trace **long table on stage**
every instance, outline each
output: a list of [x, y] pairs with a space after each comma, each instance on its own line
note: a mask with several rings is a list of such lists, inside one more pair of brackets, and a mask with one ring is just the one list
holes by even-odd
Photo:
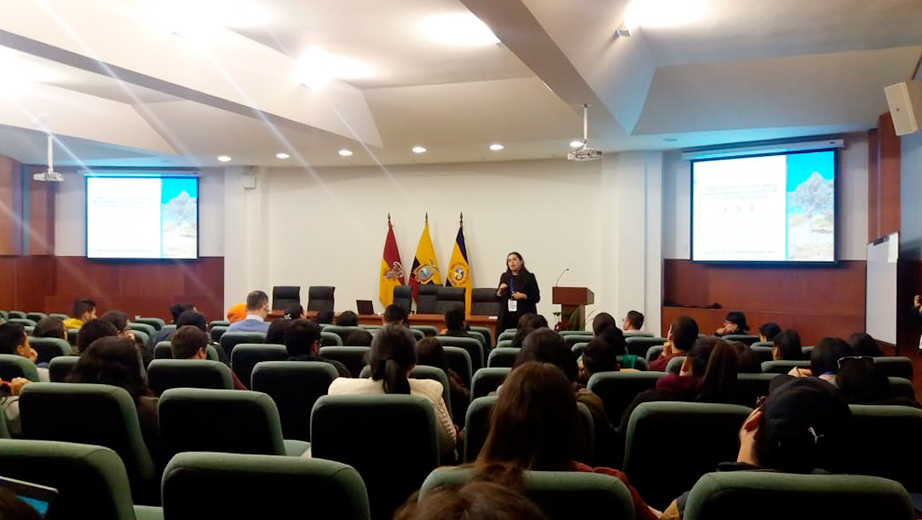
[[[409, 314], [409, 321], [411, 325], [429, 325], [434, 326], [440, 330], [445, 327], [443, 314]], [[497, 316], [492, 316], [471, 315], [466, 320], [469, 325], [487, 327], [496, 341], [496, 336]], [[359, 323], [362, 325], [378, 325], [382, 324], [382, 317], [379, 315], [359, 315]]]

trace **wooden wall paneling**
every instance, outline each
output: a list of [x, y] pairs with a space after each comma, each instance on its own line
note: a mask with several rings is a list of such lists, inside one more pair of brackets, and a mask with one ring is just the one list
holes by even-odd
[[878, 204], [880, 219], [879, 238], [900, 231], [900, 208], [901, 160], [901, 140], [896, 134], [890, 114], [887, 112], [880, 116], [878, 123], [878, 143], [879, 149], [878, 172], [880, 183]]
[[877, 129], [873, 129], [868, 132], [868, 239], [868, 243], [875, 241], [880, 236], [879, 217], [879, 191], [880, 183], [878, 171], [878, 158], [879, 154], [878, 133]]
[[55, 284], [55, 269], [53, 257], [41, 257], [21, 256], [17, 258], [16, 283], [17, 287], [16, 294], [16, 309], [28, 312], [38, 311], [44, 313], [46, 296], [53, 293]]
[[[688, 261], [665, 259], [664, 264], [664, 303], [688, 306], [706, 306], [712, 303], [709, 299], [709, 285], [708, 281], [709, 271], [703, 264], [695, 263]], [[690, 283], [692, 279], [696, 283]]]
[[[28, 249], [27, 254], [31, 256], [40, 255], [53, 255], [55, 243], [54, 226], [55, 215], [54, 211], [55, 203], [55, 195], [57, 183], [51, 182], [40, 182], [32, 179], [32, 170], [26, 172], [27, 178], [23, 180], [28, 184], [28, 213], [25, 221], [27, 225], [24, 231], [28, 234]], [[41, 171], [39, 168], [34, 171]]]
[[67, 303], [65, 309], [70, 309], [74, 299], [84, 297], [94, 299], [102, 307], [107, 307], [110, 302], [111, 298], [120, 294], [120, 278], [118, 269], [122, 262], [88, 260], [84, 257], [69, 256], [65, 257], [56, 257], [56, 285], [54, 295], [59, 298], [63, 297]]
[[158, 295], [184, 294], [184, 280], [182, 274], [182, 264], [170, 262], [126, 262], [120, 264], [117, 269], [120, 287], [118, 292], [119, 296], [128, 295], [143, 297]]
[[21, 310], [16, 307], [17, 277], [17, 257], [7, 256], [0, 256], [0, 309], [5, 310]]
[[790, 277], [793, 282], [793, 296], [788, 309], [793, 312], [826, 314], [864, 317], [865, 307], [866, 261], [841, 261], [837, 267], [809, 267], [790, 270]]
[[21, 173], [22, 169], [20, 163], [8, 157], [0, 156], [0, 255], [20, 255], [22, 251], [22, 181]]
[[[210, 320], [224, 319], [224, 311], [223, 307], [224, 293], [223, 287], [224, 281], [224, 262], [222, 257], [206, 257], [192, 263], [184, 264], [183, 272], [184, 282], [184, 297], [192, 303]], [[242, 302], [246, 295], [241, 295]], [[302, 304], [306, 307], [306, 301]]]

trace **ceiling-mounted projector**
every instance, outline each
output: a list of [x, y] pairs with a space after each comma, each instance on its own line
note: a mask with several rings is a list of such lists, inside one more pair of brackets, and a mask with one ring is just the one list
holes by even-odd
[[64, 179], [62, 174], [53, 170], [53, 139], [49, 133], [47, 136], [47, 170], [44, 172], [33, 173], [33, 180], [44, 182], [62, 182]]
[[571, 161], [588, 161], [601, 159], [603, 155], [602, 151], [588, 147], [588, 105], [583, 104], [583, 138], [581, 146], [567, 154], [567, 159]]

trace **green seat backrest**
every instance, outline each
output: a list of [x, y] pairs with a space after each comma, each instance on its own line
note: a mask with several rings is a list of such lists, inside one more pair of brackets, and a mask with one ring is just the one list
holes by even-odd
[[277, 407], [270, 396], [260, 392], [237, 390], [224, 390], [189, 388], [174, 388], [165, 391], [159, 399], [158, 412], [162, 442], [167, 456], [186, 451], [203, 451], [273, 455], [286, 455]]
[[815, 346], [802, 346], [802, 348], [801, 349], [805, 359], [809, 359], [812, 353], [815, 348]]
[[128, 327], [133, 331], [140, 331], [146, 333], [149, 339], [156, 334], [157, 330], [155, 327], [149, 324], [140, 322], [129, 322]]
[[660, 357], [664, 349], [664, 345], [655, 345], [648, 348], [645, 358], [648, 364], [652, 361]]
[[135, 323], [151, 325], [156, 331], [160, 331], [167, 323], [162, 319], [153, 317], [141, 317], [134, 320]]
[[625, 338], [632, 337], [654, 337], [653, 333], [642, 331], [626, 331], [622, 334], [624, 334]]
[[0, 319], [6, 320], [10, 317], [8, 312], [4, 310], [0, 310]]
[[210, 332], [212, 340], [217, 343], [220, 343], [222, 335], [227, 332], [229, 325], [225, 325], [217, 326], [214, 325], [210, 327]]
[[345, 366], [353, 377], [358, 377], [366, 363], [365, 359], [371, 347], [332, 346], [328, 347], [321, 347], [319, 352], [320, 356], [329, 359], [338, 361]]
[[156, 395], [160, 395], [167, 390], [173, 388], [191, 388], [230, 389], [234, 388], [232, 376], [229, 368], [221, 362], [209, 360], [187, 359], [153, 359], [147, 369], [150, 388]]
[[737, 471], [735, 472], [709, 473], [701, 477], [690, 491], [685, 509], [684, 520], [724, 520], [744, 518], [748, 520], [814, 520], [820, 518], [853, 518], [907, 520], [915, 518], [912, 502], [906, 491], [896, 482], [876, 477], [848, 475], [804, 475], [769, 472]]
[[669, 360], [666, 365], [665, 370], [666, 373], [679, 373], [683, 364], [685, 360], [686, 356], [676, 356]]
[[55, 504], [59, 514], [56, 518], [125, 520], [135, 520], [128, 476], [124, 465], [118, 454], [107, 448], [95, 445], [29, 440], [5, 440], [0, 440], [0, 466], [4, 477], [25, 481], [53, 488], [59, 491]]
[[132, 332], [135, 336], [136, 342], [145, 347], [149, 347], [151, 340], [151, 335], [146, 331], [138, 329], [133, 329]]
[[721, 337], [724, 341], [731, 342], [742, 342], [748, 346], [760, 340], [760, 335], [742, 334], [729, 334]]
[[772, 380], [781, 375], [774, 373], [741, 373], [737, 375], [736, 393], [738, 397], [738, 404], [750, 407], [754, 407], [758, 398], [769, 395], [769, 388]]
[[474, 338], [468, 337], [440, 336], [435, 337], [442, 346], [452, 346], [464, 348], [470, 355], [472, 363], [472, 370], [476, 370], [483, 367], [484, 359], [484, 350], [482, 342]]
[[913, 378], [913, 366], [912, 362], [908, 357], [902, 356], [882, 356], [874, 358], [878, 371], [889, 377], [901, 377], [911, 381]]
[[922, 466], [922, 449], [918, 445], [918, 439], [922, 438], [922, 410], [908, 406], [850, 405], [852, 413], [851, 430], [853, 438], [852, 446], [861, 446], [885, 432], [887, 442], [875, 442], [873, 449], [857, 450], [842, 461], [852, 463], [844, 469], [848, 473], [871, 475], [896, 480], [912, 493], [922, 493], [922, 474], [919, 470]]
[[337, 334], [330, 332], [321, 332], [321, 346], [342, 346], [343, 342], [341, 337]]
[[36, 351], [38, 355], [36, 363], [48, 363], [52, 359], [59, 356], [66, 356], [72, 354], [72, 349], [70, 345], [66, 340], [59, 338], [41, 338], [29, 337], [30, 344]]
[[[632, 484], [648, 504], [660, 510], [665, 509], [671, 501], [692, 487], [701, 475], [713, 470], [719, 463], [736, 460], [739, 448], [738, 431], [753, 409], [738, 405], [691, 402], [646, 402], [636, 407], [630, 416], [625, 437], [625, 450], [623, 469]], [[680, 463], [676, 458], [677, 454], [672, 450], [663, 448], [669, 446], [677, 432], [681, 432], [683, 445], [695, 447], [691, 450], [683, 450]]]
[[757, 347], [755, 346], [764, 347], [773, 347], [774, 343], [771, 341], [764, 342], [758, 341], [753, 343], [750, 347]]
[[24, 317], [20, 318], [12, 317], [12, 316], [6, 320], [11, 323], [19, 323], [26, 327], [33, 327], [38, 323], [34, 320], [28, 319]]
[[229, 327], [231, 323], [230, 321], [222, 320], [214, 320], [209, 323], [209, 328], [213, 328], [218, 326]]
[[484, 344], [487, 349], [493, 346], [493, 335], [491, 329], [487, 327], [479, 326], [469, 326], [470, 332], [479, 333], [484, 339]]
[[646, 336], [628, 336], [625, 339], [627, 345], [628, 353], [634, 355], [645, 358], [647, 350], [651, 347], [657, 345], [663, 345], [667, 338]]
[[15, 310], [12, 310], [8, 311], [8, 319], [26, 319], [27, 317], [27, 313], [22, 311]]
[[338, 377], [337, 369], [329, 363], [323, 362], [289, 361], [263, 361], [256, 364], [253, 369], [251, 378], [253, 390], [268, 394], [276, 403], [279, 413], [284, 438], [310, 441], [311, 410], [319, 397], [327, 394], [329, 385]]
[[479, 370], [474, 373], [471, 384], [471, 400], [486, 396], [490, 393], [495, 391], [500, 386], [511, 371], [510, 367], [487, 367]]
[[347, 337], [352, 333], [356, 331], [361, 331], [366, 330], [359, 326], [345, 326], [327, 325], [322, 326], [322, 332], [326, 332], [335, 334], [340, 337], [340, 345], [345, 344]]
[[289, 358], [288, 351], [284, 345], [276, 344], [241, 343], [236, 345], [233, 351], [231, 361], [231, 366], [240, 381], [249, 388], [251, 385], [251, 374], [256, 364], [262, 361], [283, 361]]
[[49, 317], [54, 317], [59, 319], [63, 321], [69, 319], [69, 317], [67, 314], [59, 313], [51, 313], [50, 312]]
[[67, 338], [68, 342], [72, 345], [72, 347], [76, 345], [77, 337], [78, 337], [79, 329], [72, 328], [68, 328], [66, 332], [67, 332]]
[[517, 332], [517, 329], [511, 328], [512, 329], [507, 329], [500, 333], [498, 337], [497, 336], [497, 341], [508, 340], [513, 340]]
[[498, 341], [495, 347], [496, 348], [507, 347], [511, 347], [513, 341], [511, 337], [507, 339], [503, 339]]
[[581, 343], [588, 343], [593, 337], [581, 334], [571, 335], [562, 336], [567, 345], [572, 349], [576, 344]]
[[228, 359], [232, 359], [232, 353], [233, 349], [237, 344], [246, 343], [265, 343], [265, 333], [257, 332], [226, 332], [221, 335], [220, 344]]
[[23, 377], [32, 381], [39, 381], [38, 371], [34, 363], [30, 360], [24, 357], [13, 354], [0, 354], [0, 380], [9, 381], [16, 377]]
[[26, 318], [35, 321], [36, 323], [47, 317], [47, 314], [46, 314], [42, 312], [30, 312], [26, 314]]
[[579, 358], [588, 345], [589, 343], [585, 341], [580, 341], [575, 343], [570, 347], [575, 357]]
[[655, 388], [658, 379], [665, 376], [666, 372], [623, 372], [618, 371], [614, 372], [601, 372], [593, 374], [588, 381], [587, 388], [598, 396], [604, 403], [607, 416], [613, 423], [618, 424], [622, 416], [639, 393], [649, 389]]
[[455, 372], [459, 376], [466, 387], [470, 388], [473, 371], [471, 358], [468, 351], [461, 347], [447, 346], [443, 348], [447, 367]]
[[771, 361], [773, 360], [773, 354], [774, 346], [754, 345], [750, 347], [752, 351], [756, 353], [759, 357], [760, 362]]
[[[426, 337], [426, 334], [421, 330], [415, 328], [411, 328], [410, 331], [414, 336], [414, 338], [418, 341]], [[372, 332], [374, 335], [374, 331], [369, 331]]]
[[367, 487], [373, 518], [391, 518], [394, 512], [410, 494], [421, 486], [426, 477], [439, 463], [439, 453], [433, 405], [426, 398], [409, 395], [383, 394], [379, 395], [329, 395], [319, 398], [313, 408], [311, 424], [311, 448], [313, 457], [339, 461], [354, 467], [361, 475]]
[[425, 336], [437, 336], [439, 332], [438, 328], [434, 326], [430, 325], [411, 325], [410, 329], [422, 331]]
[[793, 367], [804, 368], [810, 368], [810, 361], [808, 360], [801, 361], [779, 360], [774, 360], [772, 361], [766, 361], [761, 364], [763, 374], [764, 373], [787, 374]]
[[20, 417], [23, 437], [36, 440], [68, 442], [104, 446], [114, 451], [122, 459], [130, 480], [135, 502], [146, 504], [151, 497], [156, 497], [159, 484], [154, 462], [143, 437], [134, 400], [128, 392], [122, 388], [108, 385], [76, 383], [33, 383], [23, 387], [20, 398]]
[[905, 397], [909, 399], [915, 399], [915, 389], [911, 381], [904, 378], [894, 377], [888, 377], [890, 388], [890, 393], [891, 397]]
[[[202, 452], [180, 453], [172, 459], [164, 472], [163, 485], [163, 502], [164, 516], [174, 520], [190, 520], [230, 518], [266, 518], [267, 507], [274, 511], [299, 511], [307, 507], [312, 511], [304, 517], [324, 519], [366, 520], [370, 518], [369, 502], [362, 478], [354, 468], [337, 462], [319, 459], [286, 458], [263, 455], [221, 454]], [[239, 490], [259, 500], [202, 500], [202, 496], [221, 497], [234, 490]]]
[[[629, 490], [620, 480], [612, 476], [594, 473], [527, 471], [523, 474], [524, 493], [541, 508], [549, 520], [592, 519], [607, 519], [630, 520], [635, 518], [633, 503]], [[446, 468], [435, 469], [426, 479], [420, 491], [419, 499], [423, 500], [432, 492], [442, 486], [459, 487], [473, 479], [473, 471], [467, 468]]]
[[585, 330], [563, 330], [558, 332], [562, 337], [572, 336], [584, 336], [593, 337], [594, 335], [593, 331]]
[[488, 367], [512, 367], [521, 349], [509, 347], [497, 347], [490, 352], [488, 359]]
[[52, 359], [49, 364], [49, 377], [51, 382], [63, 382], [71, 370], [76, 365], [80, 358], [76, 355], [72, 355], [70, 356], [60, 356]]

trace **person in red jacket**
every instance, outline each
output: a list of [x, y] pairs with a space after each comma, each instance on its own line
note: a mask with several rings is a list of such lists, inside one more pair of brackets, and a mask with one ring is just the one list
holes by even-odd
[[698, 338], [699, 330], [698, 326], [693, 318], [686, 316], [678, 316], [673, 321], [668, 332], [666, 342], [662, 353], [660, 357], [650, 363], [648, 367], [649, 371], [665, 371], [667, 365], [672, 358], [679, 356], [685, 356], [692, 347]]

